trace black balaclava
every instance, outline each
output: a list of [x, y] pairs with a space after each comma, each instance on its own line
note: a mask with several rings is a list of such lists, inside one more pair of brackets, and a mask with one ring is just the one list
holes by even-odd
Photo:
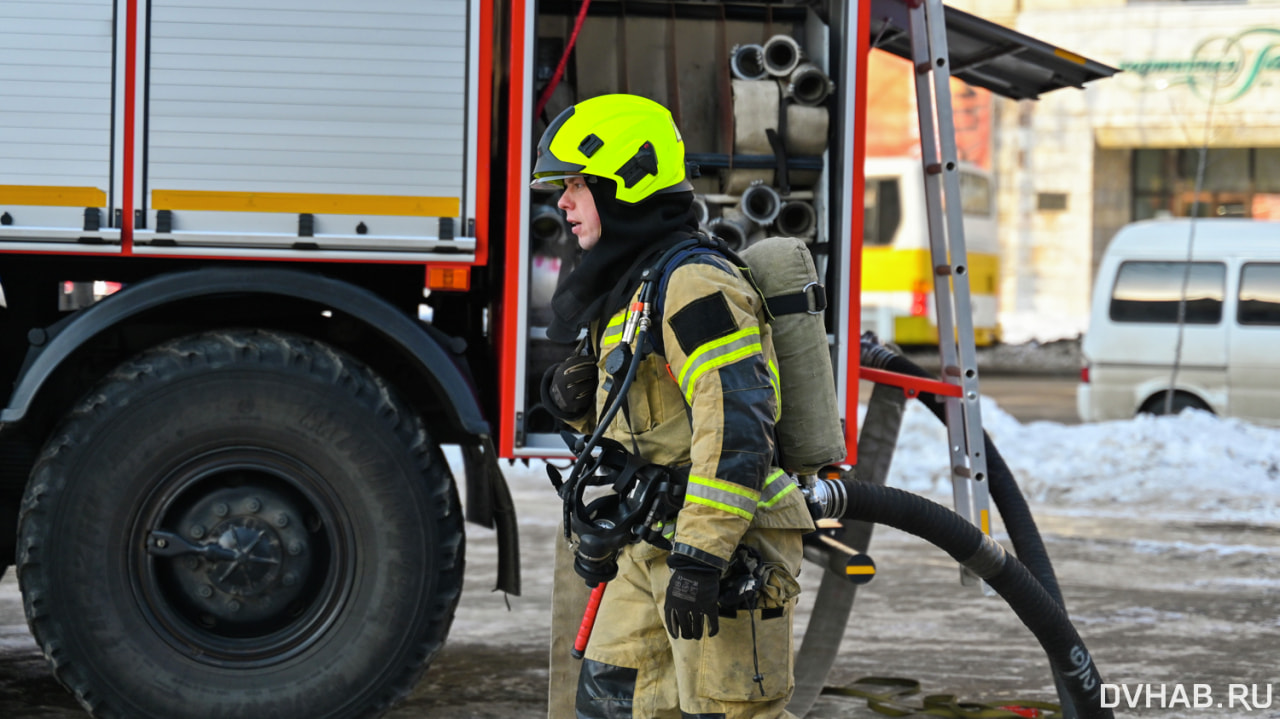
[[[658, 259], [661, 252], [697, 233], [698, 227], [692, 204], [693, 192], [673, 192], [653, 195], [639, 203], [631, 204], [616, 200], [616, 184], [609, 180], [587, 175], [587, 186], [592, 195], [600, 221], [601, 235], [596, 245], [583, 255], [579, 264], [557, 289], [551, 303], [554, 317], [547, 330], [548, 338], [556, 342], [569, 343], [576, 339], [581, 329], [595, 319], [611, 316], [627, 303], [638, 285], [640, 273]], [[606, 301], [611, 295], [619, 298], [613, 307], [605, 307]], [[621, 285], [625, 292], [613, 292]]]

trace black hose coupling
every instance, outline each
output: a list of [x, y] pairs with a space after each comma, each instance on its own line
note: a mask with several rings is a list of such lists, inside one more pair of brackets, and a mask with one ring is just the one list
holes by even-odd
[[880, 343], [879, 339], [870, 330], [862, 335], [860, 345], [860, 365], [875, 369], [887, 369], [889, 364], [899, 356], [892, 350]]
[[843, 518], [848, 508], [848, 495], [843, 481], [823, 479], [816, 479], [811, 485], [801, 487], [815, 521], [822, 519], [838, 519]]

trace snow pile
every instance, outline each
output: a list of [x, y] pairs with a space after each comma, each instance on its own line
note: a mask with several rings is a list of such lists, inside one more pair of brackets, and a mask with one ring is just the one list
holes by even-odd
[[[1259, 523], [1280, 523], [1280, 429], [1270, 429], [1193, 410], [1173, 417], [1143, 416], [1130, 420], [1068, 426], [1050, 422], [1021, 423], [984, 396], [981, 407], [984, 426], [1030, 502], [1045, 508], [1086, 510], [1089, 515], [1133, 515]], [[925, 494], [949, 506], [951, 493], [945, 427], [917, 401], [908, 405], [888, 484]]]
[[[1177, 416], [1144, 416], [1129, 420], [1069, 426], [1045, 421], [1023, 424], [985, 396], [981, 406], [984, 425], [1034, 510], [1102, 516], [1219, 521], [1280, 525], [1280, 431], [1189, 410]], [[952, 505], [945, 427], [916, 400], [908, 403], [888, 485], [923, 494], [947, 507]], [[538, 496], [551, 490], [543, 461], [503, 466], [514, 493], [531, 492]], [[457, 477], [463, 477], [461, 456], [455, 451], [449, 455]]]

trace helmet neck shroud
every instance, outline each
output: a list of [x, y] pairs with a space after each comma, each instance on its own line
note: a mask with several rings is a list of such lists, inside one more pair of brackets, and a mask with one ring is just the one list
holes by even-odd
[[[552, 341], [569, 343], [575, 341], [581, 328], [597, 318], [608, 318], [624, 306], [638, 285], [641, 273], [660, 254], [671, 246], [696, 234], [698, 229], [691, 192], [671, 192], [655, 194], [640, 203], [630, 204], [616, 200], [616, 183], [602, 178], [589, 178], [587, 186], [592, 194], [601, 223], [601, 236], [595, 247], [584, 254], [577, 266], [556, 291], [552, 300], [553, 319], [548, 329], [548, 336]], [[623, 293], [612, 292], [622, 287]], [[611, 296], [619, 299], [608, 302]]]

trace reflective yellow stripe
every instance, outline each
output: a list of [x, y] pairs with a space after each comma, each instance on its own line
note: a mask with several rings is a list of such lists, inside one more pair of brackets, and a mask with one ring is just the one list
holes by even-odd
[[770, 372], [770, 379], [773, 386], [775, 397], [775, 421], [781, 414], [780, 379], [780, 374], [774, 361], [771, 358], [768, 363], [768, 367]]
[[732, 334], [704, 344], [687, 357], [678, 382], [683, 388], [685, 384], [685, 378], [698, 363], [701, 357], [719, 348], [751, 335], [759, 335], [759, 327], [749, 327]]
[[699, 477], [690, 475], [688, 484], [704, 486], [744, 497], [755, 501], [761, 496], [759, 492], [743, 486], [717, 479]]
[[798, 487], [796, 483], [791, 483], [784, 488], [771, 498], [766, 501], [759, 502], [759, 506], [768, 508], [774, 505], [783, 498]]
[[457, 217], [460, 213], [460, 199], [452, 197], [376, 195], [297, 193], [170, 190], [157, 189], [151, 192], [151, 208], [158, 210], [300, 213], [432, 217]]
[[753, 516], [761, 493], [747, 487], [722, 480], [691, 475], [686, 490], [686, 501], [712, 507], [750, 520]]
[[693, 390], [698, 379], [707, 372], [732, 363], [744, 357], [762, 352], [762, 346], [758, 343], [754, 343], [733, 352], [720, 357], [709, 359], [699, 366], [688, 380], [689, 384], [685, 392], [686, 399], [691, 405], [693, 401]]
[[797, 487], [796, 483], [788, 481], [778, 485], [777, 480], [785, 478], [790, 479], [784, 469], [778, 469], [766, 479], [760, 502], [757, 506], [766, 508], [771, 507]]
[[624, 310], [610, 320], [606, 327], [606, 331], [601, 340], [601, 346], [603, 347], [621, 338], [624, 330], [623, 326], [629, 313]]
[[726, 504], [695, 496], [687, 496], [687, 501], [715, 508], [741, 517], [748, 520], [753, 519], [753, 514], [743, 509]]
[[0, 185], [0, 204], [5, 205], [32, 206], [85, 207], [102, 207], [106, 205], [106, 192], [95, 187], [61, 186]]
[[876, 570], [874, 566], [866, 565], [851, 565], [846, 567], [846, 575], [874, 575]]

